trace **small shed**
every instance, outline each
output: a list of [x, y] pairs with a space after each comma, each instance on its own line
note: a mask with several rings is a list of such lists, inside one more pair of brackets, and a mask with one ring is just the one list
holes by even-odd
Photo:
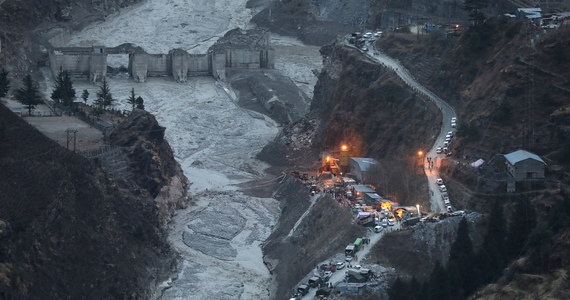
[[377, 160], [370, 158], [350, 157], [349, 163], [350, 173], [354, 175], [359, 182], [363, 183], [367, 183], [369, 179], [368, 176], [368, 172], [371, 166], [377, 164]]
[[378, 194], [374, 193], [365, 193], [364, 196], [364, 200], [367, 205], [378, 205], [379, 203], [382, 199]]
[[376, 191], [371, 187], [367, 185], [353, 185], [352, 188], [353, 192], [358, 200], [362, 199], [364, 198], [364, 194], [369, 193], [376, 193]]
[[523, 150], [518, 150], [511, 153], [504, 155], [506, 162], [507, 172], [513, 177], [515, 181], [536, 180], [545, 178], [545, 172], [546, 162], [537, 155], [533, 153]]

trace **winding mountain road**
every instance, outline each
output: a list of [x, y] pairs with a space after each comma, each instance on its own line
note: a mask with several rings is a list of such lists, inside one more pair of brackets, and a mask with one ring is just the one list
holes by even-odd
[[439, 176], [438, 170], [442, 159], [443, 154], [436, 154], [436, 148], [442, 146], [448, 131], [455, 131], [451, 126], [451, 118], [457, 117], [454, 109], [446, 102], [434, 93], [416, 81], [406, 68], [396, 60], [375, 49], [373, 43], [370, 43], [370, 48], [375, 50], [368, 52], [363, 52], [367, 57], [394, 71], [407, 85], [415, 91], [421, 94], [434, 103], [438, 107], [442, 114], [442, 122], [440, 131], [431, 149], [427, 151], [425, 157], [429, 157], [434, 158], [434, 168], [428, 168], [427, 161], [424, 161], [424, 169], [428, 182], [430, 196], [431, 212], [443, 212], [447, 210], [441, 197], [441, 193], [436, 181]]
[[[434, 167], [430, 169], [426, 161], [424, 161], [424, 169], [428, 182], [430, 196], [431, 212], [445, 212], [446, 208], [442, 199], [440, 190], [436, 181], [439, 176], [438, 170], [442, 159], [442, 154], [436, 154], [436, 148], [442, 146], [448, 131], [455, 131], [451, 126], [451, 118], [456, 117], [455, 110], [445, 101], [415, 80], [408, 70], [396, 60], [384, 54], [377, 50], [367, 52], [359, 50], [370, 59], [392, 70], [411, 88], [415, 91], [423, 95], [426, 101], [431, 101], [438, 107], [442, 114], [442, 122], [440, 131], [431, 149], [426, 152], [426, 157], [434, 158]], [[358, 252], [358, 258], [351, 261], [352, 266], [358, 264], [365, 259], [371, 249], [381, 238], [386, 233], [400, 228], [400, 224], [398, 223], [394, 226], [386, 229], [379, 233], [368, 232], [367, 237], [370, 238], [370, 242], [365, 248]], [[332, 274], [329, 282], [335, 285], [344, 280], [345, 271], [340, 270]], [[301, 299], [314, 299], [317, 289], [313, 288]], [[357, 48], [345, 42], [345, 46], [357, 49]], [[373, 45], [371, 42], [369, 48], [374, 49]]]
[[[369, 229], [367, 236], [370, 240], [369, 244], [365, 244], [356, 254], [357, 257], [353, 258], [353, 260], [345, 264], [350, 264], [354, 266], [364, 263], [369, 252], [372, 248], [383, 236], [385, 234], [392, 231], [396, 231], [401, 228], [401, 224], [398, 222], [393, 226], [386, 228], [378, 233], [376, 233]], [[328, 282], [336, 286], [336, 284], [341, 282], [344, 280], [346, 271], [350, 268], [346, 267], [333, 273]], [[317, 288], [311, 288], [307, 294], [300, 299], [304, 300], [308, 300], [315, 299]]]

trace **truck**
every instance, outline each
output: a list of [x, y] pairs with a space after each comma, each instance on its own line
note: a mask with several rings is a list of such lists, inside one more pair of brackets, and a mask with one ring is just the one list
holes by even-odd
[[362, 242], [362, 238], [357, 238], [354, 243], [354, 247], [355, 251], [354, 249], [355, 252], [359, 251], [359, 250], [361, 246], [363, 241]]
[[309, 287], [313, 287], [313, 288], [318, 286], [321, 282], [321, 278], [319, 277], [314, 276], [314, 277], [309, 278], [308, 283]]
[[297, 289], [297, 292], [303, 296], [307, 294], [309, 290], [309, 287], [307, 285], [303, 284], [304, 285], [300, 285]]
[[349, 256], [353, 256], [353, 255], [356, 251], [355, 252], [355, 248], [354, 244], [350, 244], [346, 246], [345, 251], [345, 255]]

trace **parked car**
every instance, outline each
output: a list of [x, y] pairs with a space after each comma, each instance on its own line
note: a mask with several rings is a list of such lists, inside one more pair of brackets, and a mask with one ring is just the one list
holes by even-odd
[[446, 186], [445, 185], [441, 185], [440, 184], [439, 189], [441, 192], [446, 192], [447, 190]]
[[377, 233], [381, 232], [383, 229], [383, 227], [379, 225], [378, 225], [374, 227], [374, 231]]
[[383, 219], [381, 225], [381, 226], [385, 228], [388, 227], [388, 223], [387, 219]]
[[441, 154], [443, 152], [443, 148], [441, 147], [437, 147], [436, 149], [436, 153], [439, 154]]
[[336, 265], [336, 269], [339, 270], [344, 268], [345, 266], [345, 262], [337, 262]]
[[453, 211], [452, 207], [449, 205], [447, 207], [447, 212], [452, 213]]
[[444, 183], [442, 179], [441, 178], [437, 178], [436, 180], [436, 184], [439, 185], [443, 185]]
[[394, 226], [395, 224], [395, 219], [391, 218], [392, 219], [388, 219], [388, 225], [390, 226]]
[[307, 284], [303, 284], [298, 287], [297, 292], [303, 296], [307, 294], [309, 290], [309, 286]]
[[452, 128], [456, 128], [457, 126], [456, 122], [452, 122], [451, 125]]
[[353, 257], [349, 255], [345, 257], [345, 261], [348, 262], [350, 262], [353, 258]]
[[362, 49], [360, 50], [364, 51], [368, 51], [368, 47], [366, 46], [364, 46], [360, 48]]
[[461, 210], [457, 211], [454, 212], [450, 214], [453, 216], [461, 216], [465, 215], [465, 211]]
[[452, 137], [454, 136], [454, 132], [453, 131], [449, 131], [448, 134], [449, 135]]

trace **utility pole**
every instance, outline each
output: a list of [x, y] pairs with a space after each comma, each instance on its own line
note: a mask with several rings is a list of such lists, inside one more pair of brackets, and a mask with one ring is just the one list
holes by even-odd
[[[67, 143], [66, 147], [69, 151], [70, 142], [73, 138], [73, 152], [76, 152], [76, 133], [79, 131], [76, 129], [67, 129], [66, 131], [67, 139]], [[71, 135], [72, 134], [74, 135]]]

